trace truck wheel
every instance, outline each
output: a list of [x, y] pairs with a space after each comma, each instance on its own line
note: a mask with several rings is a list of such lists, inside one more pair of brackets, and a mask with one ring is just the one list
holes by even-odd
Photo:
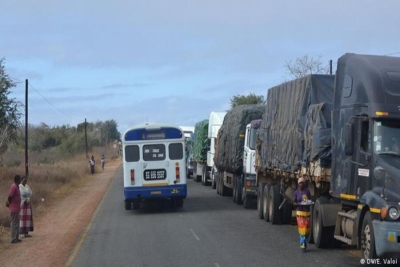
[[323, 248], [327, 247], [331, 238], [332, 237], [329, 236], [332, 231], [329, 229], [333, 227], [323, 227], [322, 215], [321, 208], [321, 204], [325, 204], [329, 202], [327, 198], [323, 198], [318, 198], [315, 202], [312, 221], [313, 233], [313, 237], [315, 245], [318, 248]]
[[125, 210], [131, 210], [132, 209], [132, 205], [130, 201], [126, 201], [124, 202]]
[[264, 188], [265, 184], [263, 183], [262, 183], [258, 186], [257, 199], [257, 211], [259, 219], [263, 219], [264, 218], [263, 209], [264, 211], [263, 206], [264, 202], [263, 200]]
[[200, 182], [201, 180], [201, 176], [197, 175], [195, 176], [194, 177], [194, 181], [196, 182]]
[[292, 204], [287, 202], [283, 205], [281, 212], [282, 210], [282, 224], [290, 224], [292, 220], [292, 210], [293, 212]]
[[271, 186], [269, 194], [269, 218], [271, 223], [274, 224], [279, 224], [281, 221], [281, 211], [279, 210], [279, 206], [281, 201], [281, 197], [279, 191], [279, 184], [277, 184], [272, 186]]
[[215, 177], [216, 179], [215, 175], [215, 174], [216, 173], [212, 172], [212, 189], [216, 189], [216, 184]]
[[[307, 237], [307, 243], [312, 244], [314, 244], [314, 240], [313, 227], [313, 219], [314, 215], [313, 217], [314, 211], [314, 205], [311, 205], [310, 208], [310, 231], [308, 236]], [[312, 196], [311, 200], [312, 200], [315, 204], [316, 198]]]
[[228, 194], [228, 188], [224, 186], [223, 181], [221, 181], [221, 195], [223, 196], [227, 196]]
[[373, 228], [371, 215], [369, 211], [365, 214], [365, 215], [362, 226], [361, 233], [361, 249], [363, 256], [363, 258], [368, 259], [372, 259], [377, 258], [376, 251], [374, 235], [374, 231]]
[[215, 181], [216, 189], [217, 194], [220, 194], [220, 187], [219, 174], [217, 173], [215, 173], [214, 176]]
[[205, 185], [205, 175], [204, 166], [202, 170], [201, 181], [201, 183], [204, 187]]
[[263, 216], [264, 220], [268, 222], [269, 220], [269, 193], [270, 187], [267, 183], [264, 187], [262, 198], [263, 204]]
[[242, 205], [243, 203], [243, 193], [242, 178], [241, 180], [240, 178], [236, 180], [236, 189], [237, 187], [236, 194], [236, 202], [238, 205]]
[[235, 203], [237, 203], [237, 194], [238, 196], [237, 189], [237, 181], [236, 174], [233, 178], [233, 192], [232, 196], [234, 204]]

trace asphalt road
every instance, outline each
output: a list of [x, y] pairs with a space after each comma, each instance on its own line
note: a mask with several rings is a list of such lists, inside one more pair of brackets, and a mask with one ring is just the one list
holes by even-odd
[[295, 225], [273, 225], [257, 218], [256, 210], [247, 210], [233, 202], [231, 197], [224, 197], [217, 195], [215, 190], [197, 183], [192, 180], [188, 180], [188, 196], [182, 209], [172, 209], [165, 203], [152, 203], [143, 209], [136, 211], [125, 211], [123, 203], [122, 169], [111, 184], [90, 225], [88, 230], [83, 236], [72, 257], [72, 266], [82, 267], [93, 266], [152, 266], [193, 267], [200, 266], [221, 267], [248, 266], [360, 266], [360, 259], [352, 254], [354, 249], [345, 248], [335, 249], [317, 249], [310, 244], [307, 253], [301, 253], [298, 242], [298, 235]]

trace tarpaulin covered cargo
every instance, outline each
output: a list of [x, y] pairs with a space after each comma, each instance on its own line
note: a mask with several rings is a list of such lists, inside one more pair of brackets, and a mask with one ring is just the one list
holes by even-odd
[[244, 139], [247, 124], [256, 119], [261, 119], [265, 109], [265, 105], [239, 105], [232, 109], [225, 115], [223, 123], [218, 134], [214, 160], [215, 164], [219, 171], [226, 171], [232, 173], [241, 173], [243, 166], [243, 161]]
[[194, 136], [193, 145], [192, 143], [193, 151], [193, 159], [195, 162], [199, 162], [203, 163], [206, 162], [207, 158], [208, 138], [208, 125], [209, 121], [210, 120], [206, 119], [204, 120], [199, 122], [195, 124]]
[[263, 168], [277, 168], [287, 171], [297, 171], [301, 165], [306, 166], [309, 161], [319, 158], [323, 164], [329, 164], [331, 155], [330, 133], [331, 123], [331, 116], [334, 88], [334, 75], [308, 75], [308, 76], [284, 83], [268, 90], [267, 103], [263, 117], [263, 121], [258, 132], [258, 151], [261, 163]]

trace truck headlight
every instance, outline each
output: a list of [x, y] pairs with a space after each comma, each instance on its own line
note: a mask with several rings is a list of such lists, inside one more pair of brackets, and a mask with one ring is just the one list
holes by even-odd
[[389, 217], [393, 220], [397, 220], [400, 216], [399, 209], [398, 211], [397, 207], [390, 207], [388, 211]]

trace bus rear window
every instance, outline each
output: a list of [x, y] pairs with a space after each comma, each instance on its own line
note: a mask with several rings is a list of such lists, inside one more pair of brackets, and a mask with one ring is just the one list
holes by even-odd
[[143, 160], [146, 161], [154, 161], [165, 160], [165, 145], [161, 144], [153, 144], [151, 145], [144, 145], [143, 148]]
[[169, 158], [172, 160], [178, 160], [183, 159], [183, 147], [182, 143], [171, 143], [173, 144], [169, 144]]
[[138, 145], [130, 145], [125, 147], [125, 158], [126, 162], [135, 162], [139, 161], [140, 158], [139, 147]]

